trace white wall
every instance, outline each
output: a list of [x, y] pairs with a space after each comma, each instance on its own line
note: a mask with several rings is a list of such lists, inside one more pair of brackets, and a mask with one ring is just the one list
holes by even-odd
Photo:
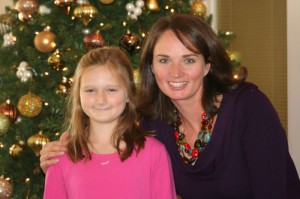
[[292, 157], [297, 168], [298, 174], [300, 177], [300, 114], [300, 48], [299, 50], [300, 42], [300, 37], [299, 39], [300, 31], [300, 14], [299, 10], [300, 6], [300, 0], [287, 0], [287, 50], [288, 72], [288, 132], [288, 138], [290, 150]]
[[5, 6], [13, 6], [13, 0], [1, 0], [0, 13], [1, 14], [5, 13]]

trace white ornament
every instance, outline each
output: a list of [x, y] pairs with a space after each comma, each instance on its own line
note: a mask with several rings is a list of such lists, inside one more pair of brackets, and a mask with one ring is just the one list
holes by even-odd
[[133, 11], [135, 7], [133, 3], [127, 3], [125, 7], [128, 12], [132, 12]]
[[137, 0], [135, 4], [136, 4], [136, 6], [140, 8], [144, 7], [144, 1], [142, 0]]
[[26, 82], [32, 77], [32, 73], [29, 67], [29, 65], [26, 61], [22, 61], [19, 65], [18, 69], [16, 73], [17, 77], [20, 78], [21, 82]]
[[138, 7], [136, 7], [133, 11], [134, 15], [138, 16], [142, 14], [142, 9]]
[[130, 14], [129, 17], [133, 20], [137, 20], [137, 15], [134, 14]]
[[140, 16], [142, 13], [142, 9], [144, 5], [144, 1], [142, 0], [138, 0], [135, 2], [135, 6], [133, 3], [127, 3], [125, 7], [128, 13], [129, 18], [135, 20], [137, 20], [138, 16]]
[[12, 35], [12, 32], [8, 33], [7, 33], [3, 35], [3, 41], [4, 39], [3, 46], [3, 47], [12, 46], [15, 44], [16, 38], [16, 37]]
[[42, 15], [50, 14], [51, 13], [51, 9], [44, 5], [40, 5], [42, 6], [39, 6], [39, 13]]

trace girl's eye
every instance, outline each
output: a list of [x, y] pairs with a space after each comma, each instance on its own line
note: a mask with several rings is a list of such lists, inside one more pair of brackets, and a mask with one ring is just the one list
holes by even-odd
[[114, 88], [110, 88], [106, 90], [109, 92], [116, 92], [118, 90]]
[[87, 89], [86, 92], [88, 93], [92, 93], [96, 91], [93, 89]]

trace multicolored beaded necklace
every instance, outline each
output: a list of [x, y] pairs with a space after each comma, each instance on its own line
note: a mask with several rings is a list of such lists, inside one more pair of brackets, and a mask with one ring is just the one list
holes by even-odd
[[[194, 144], [194, 148], [192, 149], [190, 145], [186, 142], [184, 131], [179, 128], [182, 123], [181, 118], [179, 112], [176, 107], [175, 109], [174, 107], [174, 114], [175, 112], [177, 118], [175, 124], [174, 122], [174, 127], [175, 131], [174, 134], [177, 146], [178, 146], [178, 150], [180, 153], [184, 162], [184, 163], [188, 164], [193, 165], [199, 156], [201, 151], [205, 148], [206, 144], [210, 141], [211, 136], [211, 132], [213, 119], [210, 115], [205, 112], [202, 115], [202, 117], [201, 128], [199, 132], [198, 137]], [[186, 154], [187, 154], [192, 157], [187, 157]]]

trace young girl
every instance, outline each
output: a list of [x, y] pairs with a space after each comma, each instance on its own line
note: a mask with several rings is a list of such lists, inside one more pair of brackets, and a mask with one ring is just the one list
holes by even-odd
[[133, 78], [133, 73], [130, 62], [126, 56], [119, 48], [105, 47], [92, 50], [82, 57], [75, 72], [73, 85], [69, 100], [68, 129], [70, 136], [67, 148], [67, 153], [59, 158], [59, 163], [47, 169], [44, 194], [44, 199], [62, 199], [66, 198], [77, 199], [108, 198], [153, 199], [151, 198], [168, 199], [176, 198], [173, 176], [169, 157], [163, 145], [154, 138], [145, 135], [137, 126], [137, 115], [135, 109], [136, 103], [135, 98], [136, 90]]

